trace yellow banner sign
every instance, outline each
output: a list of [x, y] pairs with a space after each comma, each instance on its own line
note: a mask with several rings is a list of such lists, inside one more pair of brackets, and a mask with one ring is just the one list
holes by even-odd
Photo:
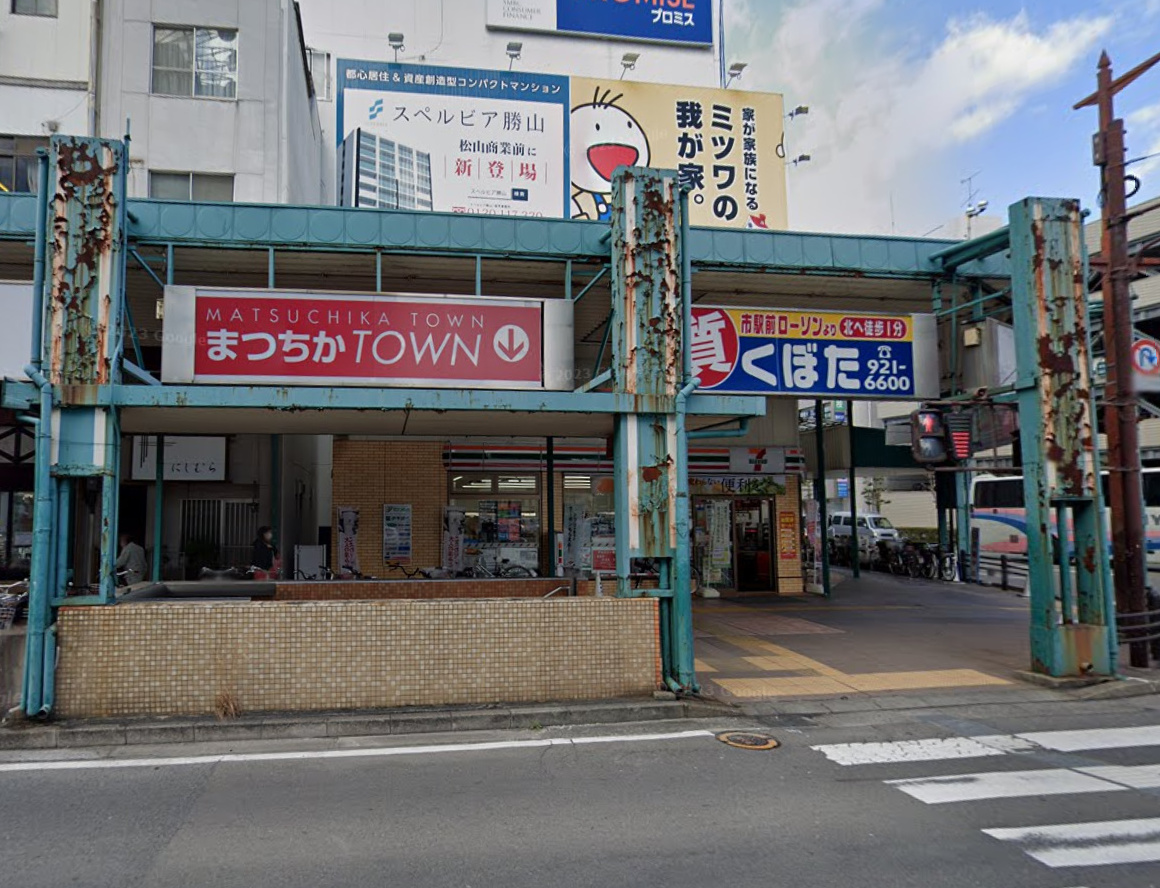
[[782, 229], [787, 228], [782, 96], [775, 94], [571, 77], [570, 83], [571, 107], [569, 130], [572, 218], [603, 219], [610, 217], [612, 173], [620, 165], [675, 169], [682, 184], [690, 189], [690, 224], [699, 226]]

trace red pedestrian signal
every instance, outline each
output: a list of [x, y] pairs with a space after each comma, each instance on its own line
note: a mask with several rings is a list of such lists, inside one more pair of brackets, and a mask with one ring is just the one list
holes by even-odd
[[932, 464], [947, 462], [952, 458], [948, 448], [948, 437], [943, 412], [937, 409], [929, 408], [911, 412], [912, 455], [917, 462]]

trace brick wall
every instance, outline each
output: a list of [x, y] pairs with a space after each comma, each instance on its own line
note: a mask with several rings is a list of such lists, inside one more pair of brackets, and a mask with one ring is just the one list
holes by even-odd
[[621, 697], [651, 693], [660, 681], [657, 604], [653, 599], [554, 598], [547, 601], [509, 600], [463, 601], [188, 602], [124, 604], [106, 608], [62, 607], [58, 623], [60, 660], [57, 675], [57, 712], [64, 717], [212, 714], [221, 695], [227, 695], [245, 712], [524, 702]]
[[[561, 586], [570, 587], [572, 582], [567, 579], [546, 578], [494, 579], [405, 580], [309, 582], [284, 582], [276, 584], [275, 600], [321, 600], [365, 600], [519, 598], [541, 598]], [[563, 589], [553, 597], [570, 595], [570, 589]]]
[[443, 509], [447, 502], [447, 474], [442, 461], [443, 446], [441, 442], [371, 441], [335, 438], [333, 445], [333, 524], [335, 535], [332, 546], [332, 570], [338, 571], [337, 509], [350, 505], [360, 511], [358, 549], [361, 573], [381, 576], [387, 572], [382, 550], [382, 513], [384, 504], [410, 504], [412, 508], [412, 565], [426, 567], [440, 565], [442, 558], [442, 531]]

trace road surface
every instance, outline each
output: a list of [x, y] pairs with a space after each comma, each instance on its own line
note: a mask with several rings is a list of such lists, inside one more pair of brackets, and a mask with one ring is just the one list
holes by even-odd
[[757, 723], [682, 721], [627, 726], [416, 738], [397, 737], [4, 753], [0, 757], [0, 821], [7, 825], [0, 886], [327, 888], [331, 886], [601, 886], [900, 886], [1060, 888], [1160, 886], [1160, 710], [1150, 697], [1144, 704], [1060, 706], [1053, 710], [946, 709], [871, 725], [827, 726], [788, 717], [763, 726], [783, 743], [773, 751], [739, 750], [720, 743], [712, 732]]

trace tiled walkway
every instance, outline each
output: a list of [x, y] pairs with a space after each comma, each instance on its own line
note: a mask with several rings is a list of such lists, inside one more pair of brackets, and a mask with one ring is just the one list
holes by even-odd
[[1013, 684], [1012, 674], [1027, 664], [1027, 608], [1025, 600], [991, 590], [871, 574], [839, 583], [831, 600], [814, 597], [788, 599], [698, 600], [694, 607], [698, 677], [706, 695], [738, 701], [1004, 686]]

